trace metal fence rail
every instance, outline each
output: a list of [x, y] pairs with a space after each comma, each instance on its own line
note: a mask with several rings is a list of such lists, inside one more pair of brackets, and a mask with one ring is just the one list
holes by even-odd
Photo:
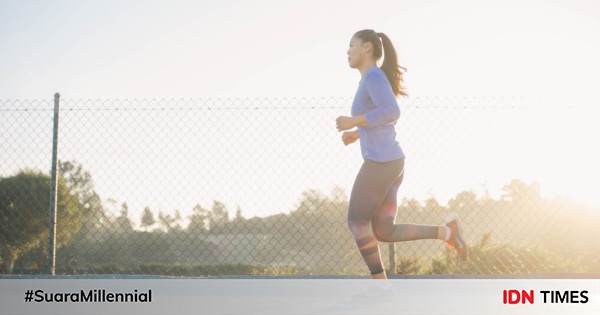
[[[348, 114], [352, 98], [294, 98], [286, 99], [104, 100], [61, 100], [58, 146], [57, 216], [55, 269], [58, 274], [134, 274], [192, 276], [241, 275], [334, 275], [363, 274], [368, 273], [346, 224], [347, 196], [362, 161], [358, 144], [345, 147], [335, 127], [335, 117]], [[407, 156], [405, 179], [399, 193], [397, 222], [443, 224], [442, 217], [449, 212], [459, 213], [470, 246], [471, 262], [459, 265], [445, 244], [439, 241], [420, 241], [382, 245], [382, 256], [390, 273], [415, 274], [493, 274], [555, 272], [600, 272], [599, 210], [543, 191], [548, 186], [564, 196], [584, 197], [593, 195], [592, 180], [600, 176], [596, 163], [600, 157], [594, 148], [600, 130], [596, 123], [598, 99], [466, 98], [420, 98], [400, 101], [402, 115], [397, 124], [398, 138]], [[0, 269], [6, 274], [50, 273], [52, 263], [48, 216], [51, 184], [50, 170], [53, 147], [53, 102], [49, 100], [0, 100]]]

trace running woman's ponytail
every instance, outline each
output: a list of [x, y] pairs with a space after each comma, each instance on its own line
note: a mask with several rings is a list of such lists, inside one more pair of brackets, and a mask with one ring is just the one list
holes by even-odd
[[381, 69], [386, 75], [395, 96], [401, 96], [399, 95], [407, 96], [407, 95], [402, 84], [403, 80], [401, 68], [405, 73], [406, 69], [398, 65], [398, 59], [396, 51], [390, 39], [383, 33], [378, 33], [369, 29], [358, 31], [354, 36], [364, 42], [371, 42], [373, 46], [373, 56], [377, 61], [384, 55], [384, 58]]

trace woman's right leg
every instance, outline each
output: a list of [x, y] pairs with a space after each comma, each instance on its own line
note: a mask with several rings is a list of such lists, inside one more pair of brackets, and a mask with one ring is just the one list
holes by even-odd
[[363, 164], [355, 180], [349, 202], [348, 221], [349, 228], [354, 237], [359, 250], [372, 275], [376, 278], [378, 277], [385, 278], [385, 275], [377, 241], [371, 229], [371, 222], [375, 213], [395, 179], [398, 177], [403, 167], [403, 161], [399, 160], [382, 163], [379, 163], [366, 160]]

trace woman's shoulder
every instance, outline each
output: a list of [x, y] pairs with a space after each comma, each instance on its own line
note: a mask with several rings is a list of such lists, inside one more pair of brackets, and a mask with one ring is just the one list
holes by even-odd
[[382, 84], [389, 84], [385, 72], [378, 67], [373, 67], [366, 72], [363, 78], [364, 83], [371, 86], [373, 84], [377, 85]]
[[366, 80], [377, 80], [381, 78], [386, 78], [385, 72], [381, 69], [379, 67], [375, 66], [368, 70], [364, 75], [363, 79]]

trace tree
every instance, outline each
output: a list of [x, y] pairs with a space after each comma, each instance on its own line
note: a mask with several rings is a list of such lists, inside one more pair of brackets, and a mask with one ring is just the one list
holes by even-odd
[[347, 205], [348, 201], [348, 196], [347, 196], [345, 191], [342, 187], [338, 186], [335, 186], [332, 190], [330, 199], [334, 202], [336, 203], [345, 204]]
[[181, 225], [181, 221], [182, 219], [181, 214], [179, 209], [176, 209], [173, 218], [173, 224], [171, 228], [171, 230], [181, 231], [182, 230]]
[[236, 221], [240, 221], [244, 220], [240, 206], [238, 204], [234, 220]]
[[459, 193], [452, 199], [448, 200], [448, 207], [450, 211], [457, 214], [464, 219], [475, 214], [480, 208], [479, 201], [477, 195], [473, 191], [467, 190]]
[[215, 200], [212, 207], [211, 211], [209, 214], [209, 228], [211, 232], [218, 234], [224, 232], [226, 226], [229, 221], [229, 216], [228, 211], [224, 203], [219, 201]]
[[179, 223], [181, 219], [181, 215], [178, 209], [173, 216], [159, 212], [159, 221], [166, 233], [170, 232], [174, 230], [181, 230], [181, 227]]
[[82, 214], [82, 227], [81, 232], [88, 235], [93, 234], [102, 227], [103, 224], [107, 223], [107, 216], [102, 205], [101, 199], [95, 191], [93, 180], [89, 172], [85, 171], [81, 165], [74, 161], [65, 161], [67, 162], [58, 161], [58, 169], [59, 173], [64, 179], [67, 185], [73, 193], [77, 194], [79, 198], [79, 208]]
[[141, 227], [147, 229], [156, 223], [156, 221], [152, 212], [149, 207], [146, 207], [142, 215], [141, 222]]
[[439, 217], [441, 218], [446, 213], [447, 209], [439, 203], [437, 199], [432, 195], [431, 194], [425, 202], [424, 209], [428, 216], [436, 218]]
[[[38, 246], [44, 241], [48, 239], [49, 227], [49, 212], [51, 180], [49, 176], [40, 172], [24, 170], [11, 177], [0, 179], [0, 249], [3, 261], [2, 273], [11, 273], [15, 262], [21, 255]], [[71, 239], [80, 229], [82, 215], [78, 203], [78, 195], [71, 191], [63, 178], [59, 175], [57, 190], [57, 247], [61, 247], [69, 243]]]
[[538, 183], [534, 182], [529, 185], [522, 181], [517, 179], [511, 181], [511, 183], [503, 187], [504, 195], [502, 196], [504, 200], [509, 200], [513, 201], [517, 203], [528, 203], [537, 202], [541, 200], [540, 191], [540, 187]]
[[189, 218], [190, 222], [187, 228], [188, 231], [194, 233], [205, 233], [207, 230], [207, 223], [209, 214], [208, 210], [197, 204], [193, 209], [193, 214]]
[[322, 206], [328, 199], [323, 193], [315, 189], [310, 189], [303, 192], [300, 200], [300, 204], [295, 211], [297, 211], [300, 213], [313, 213], [318, 212], [323, 210]]
[[120, 216], [116, 219], [116, 224], [117, 232], [120, 233], [129, 233], [133, 231], [133, 227], [128, 215], [128, 206], [126, 202], [122, 202], [122, 207], [120, 212]]
[[243, 216], [241, 208], [238, 204], [237, 206], [234, 217], [232, 220], [229, 224], [230, 228], [230, 231], [235, 234], [243, 233], [244, 231], [243, 230], [244, 224], [246, 220]]

